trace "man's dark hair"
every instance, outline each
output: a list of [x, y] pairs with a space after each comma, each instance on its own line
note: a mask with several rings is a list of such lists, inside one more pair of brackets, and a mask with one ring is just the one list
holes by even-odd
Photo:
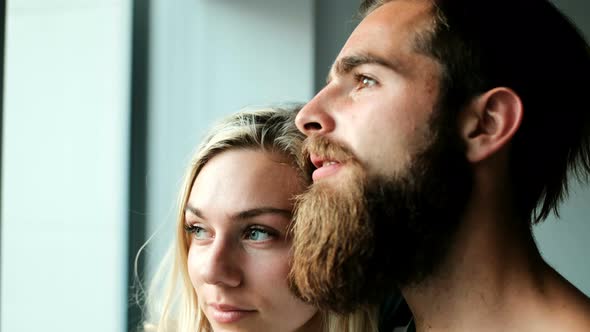
[[[415, 42], [416, 50], [437, 59], [443, 67], [440, 96], [445, 111], [459, 111], [474, 97], [496, 87], [509, 87], [520, 96], [524, 108], [522, 123], [510, 144], [510, 173], [517, 208], [522, 218], [533, 223], [543, 220], [553, 211], [558, 215], [558, 204], [568, 195], [568, 175], [572, 174], [579, 179], [588, 181], [590, 170], [590, 73], [590, 50], [582, 35], [568, 19], [547, 0], [504, 0], [484, 1], [462, 0], [432, 0], [433, 28], [427, 32], [417, 32]], [[361, 15], [365, 16], [384, 3], [395, 0], [365, 0], [361, 6]]]

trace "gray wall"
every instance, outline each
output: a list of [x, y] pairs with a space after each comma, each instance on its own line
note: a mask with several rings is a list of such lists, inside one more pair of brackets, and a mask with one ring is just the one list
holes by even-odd
[[315, 40], [314, 44], [315, 66], [314, 80], [315, 84], [315, 91], [319, 91], [325, 84], [326, 78], [332, 64], [338, 53], [348, 37], [358, 22], [356, 13], [360, 0], [315, 0]]
[[[587, 257], [590, 250], [590, 185], [581, 186], [574, 182], [571, 196], [563, 206], [561, 211], [560, 220], [553, 215], [543, 223], [535, 227], [534, 232], [539, 248], [547, 262], [586, 294], [590, 296], [590, 261]], [[325, 77], [332, 62], [355, 25], [356, 20], [351, 20], [359, 4], [359, 0], [322, 0], [317, 2], [316, 31], [316, 75], [315, 79], [316, 91], [325, 84]], [[575, 22], [585, 35], [590, 40], [590, 3], [585, 0], [555, 0], [554, 3]]]
[[126, 287], [127, 177], [130, 33], [130, 0], [17, 0], [8, 2], [6, 27], [2, 165], [1, 302], [1, 332], [39, 331], [88, 332], [122, 331], [125, 325]]

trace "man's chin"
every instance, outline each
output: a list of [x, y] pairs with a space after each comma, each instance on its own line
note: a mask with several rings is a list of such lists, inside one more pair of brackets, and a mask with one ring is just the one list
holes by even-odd
[[314, 183], [307, 192], [298, 197], [295, 211], [296, 219], [293, 230], [293, 260], [289, 280], [290, 287], [298, 297], [323, 309], [344, 313], [350, 312], [356, 309], [366, 295], [365, 269], [373, 254], [373, 227], [368, 221], [363, 197], [364, 177], [361, 169], [347, 164], [347, 169], [343, 169], [337, 174]]

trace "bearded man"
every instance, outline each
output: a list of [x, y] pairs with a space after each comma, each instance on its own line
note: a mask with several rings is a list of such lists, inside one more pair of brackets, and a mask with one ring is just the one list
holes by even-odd
[[322, 308], [343, 313], [381, 302], [386, 295], [399, 288], [411, 309], [417, 331], [590, 331], [590, 299], [552, 269], [542, 258], [532, 237], [531, 226], [547, 217], [567, 195], [568, 178], [576, 174], [587, 179], [590, 172], [590, 112], [585, 96], [590, 89], [590, 52], [587, 44], [572, 24], [547, 0], [499, 0], [486, 2], [462, 0], [388, 0], [364, 2], [364, 18], [343, 47], [330, 72], [326, 86], [301, 110], [295, 123], [308, 137], [302, 156], [314, 183], [297, 201], [290, 286], [299, 297]]

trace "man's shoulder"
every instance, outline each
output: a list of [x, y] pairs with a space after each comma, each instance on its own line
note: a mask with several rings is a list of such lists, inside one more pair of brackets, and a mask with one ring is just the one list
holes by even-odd
[[549, 331], [590, 331], [590, 298], [580, 290], [560, 275], [558, 275], [556, 285], [547, 295], [551, 298], [549, 309], [539, 320], [544, 325], [543, 329]]
[[556, 309], [555, 324], [562, 326], [561, 331], [590, 331], [590, 298], [582, 293], [580, 292], [569, 298], [567, 303], [563, 303], [561, 307]]

